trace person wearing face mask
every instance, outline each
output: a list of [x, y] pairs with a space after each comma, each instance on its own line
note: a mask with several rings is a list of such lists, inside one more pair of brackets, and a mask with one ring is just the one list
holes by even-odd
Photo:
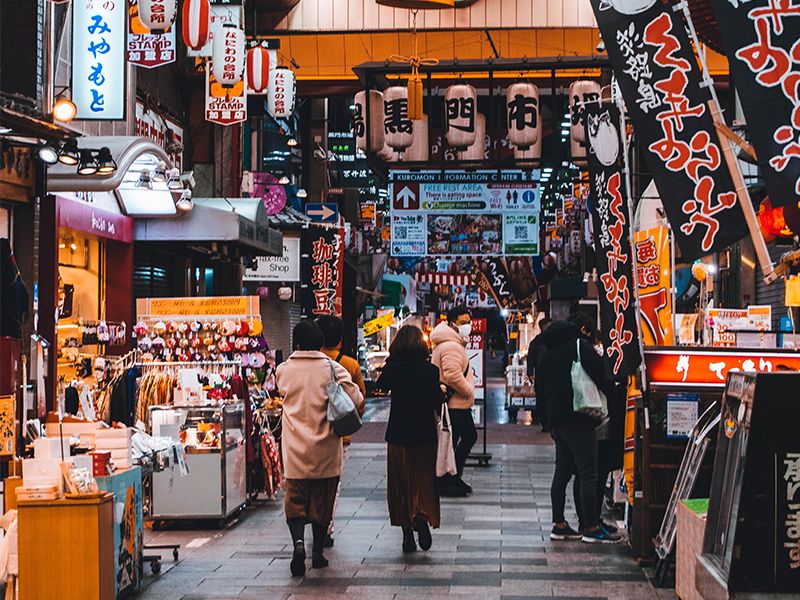
[[474, 403], [474, 375], [470, 367], [466, 347], [471, 331], [471, 314], [465, 306], [459, 306], [450, 310], [447, 315], [447, 320], [441, 323], [432, 331], [430, 338], [434, 346], [431, 361], [439, 369], [441, 382], [446, 390], [445, 395], [449, 396], [448, 407], [450, 416], [457, 472], [457, 476], [446, 476], [440, 480], [440, 494], [444, 496], [465, 496], [472, 493], [472, 489], [463, 479], [464, 465], [477, 439], [477, 432], [472, 417], [471, 409]]

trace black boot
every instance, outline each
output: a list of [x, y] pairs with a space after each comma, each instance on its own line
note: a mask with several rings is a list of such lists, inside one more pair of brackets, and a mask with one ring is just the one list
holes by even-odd
[[416, 541], [415, 541], [413, 529], [410, 527], [402, 527], [403, 535], [402, 551], [405, 553], [414, 553], [417, 549]]
[[329, 565], [329, 561], [324, 557], [323, 553], [325, 542], [327, 535], [327, 525], [312, 523], [313, 542], [312, 561], [312, 567], [316, 569], [319, 568], [324, 568]]
[[422, 550], [426, 551], [430, 549], [432, 545], [432, 538], [429, 525], [425, 517], [421, 515], [416, 515], [415, 522], [419, 541], [419, 545]]
[[301, 519], [291, 519], [287, 521], [291, 536], [293, 547], [293, 555], [290, 565], [290, 569], [293, 576], [300, 577], [305, 575], [306, 569], [305, 561], [306, 555], [304, 541], [305, 522]]

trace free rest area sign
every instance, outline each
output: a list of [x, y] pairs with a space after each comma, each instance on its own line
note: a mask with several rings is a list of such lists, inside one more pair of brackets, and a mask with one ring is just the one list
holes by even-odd
[[300, 239], [284, 237], [283, 242], [283, 255], [279, 257], [258, 257], [258, 263], [256, 269], [246, 269], [243, 280], [261, 282], [300, 282]]

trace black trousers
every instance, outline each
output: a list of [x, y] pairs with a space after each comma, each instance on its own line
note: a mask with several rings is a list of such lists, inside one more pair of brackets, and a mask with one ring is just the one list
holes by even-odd
[[463, 473], [465, 463], [473, 447], [477, 440], [477, 432], [470, 409], [449, 409], [456, 465], [459, 478]]
[[551, 499], [554, 523], [565, 522], [566, 488], [573, 474], [577, 473], [576, 481], [580, 502], [576, 501], [576, 508], [579, 513], [579, 522], [588, 528], [594, 527], [599, 521], [597, 502], [597, 447], [595, 427], [588, 419], [564, 425], [552, 426], [552, 434], [556, 447], [556, 464], [551, 489]]

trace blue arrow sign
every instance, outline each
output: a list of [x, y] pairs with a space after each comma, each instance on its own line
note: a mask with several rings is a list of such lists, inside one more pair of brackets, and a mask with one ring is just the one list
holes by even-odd
[[324, 223], [338, 223], [339, 217], [338, 205], [334, 203], [311, 203], [306, 205], [305, 210], [306, 215], [313, 221]]

